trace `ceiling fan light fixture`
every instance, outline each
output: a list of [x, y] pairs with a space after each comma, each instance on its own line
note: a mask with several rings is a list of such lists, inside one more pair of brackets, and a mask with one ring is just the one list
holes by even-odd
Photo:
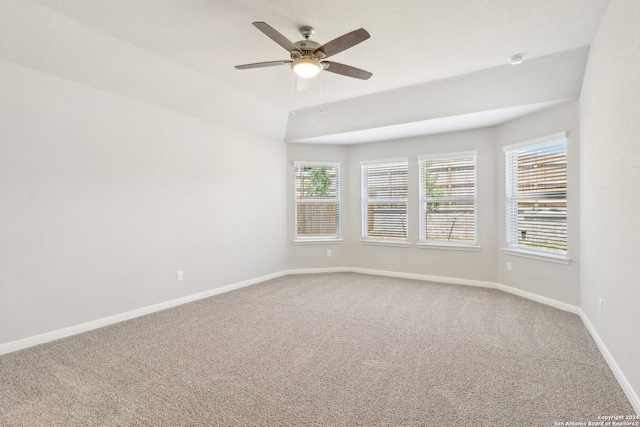
[[314, 77], [319, 74], [322, 69], [322, 65], [318, 62], [312, 59], [308, 58], [303, 58], [293, 62], [292, 67], [293, 71], [300, 77], [305, 78], [310, 78]]

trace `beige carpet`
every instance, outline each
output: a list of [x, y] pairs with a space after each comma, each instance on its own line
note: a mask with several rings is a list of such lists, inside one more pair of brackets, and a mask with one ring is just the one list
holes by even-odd
[[599, 415], [632, 414], [633, 410], [582, 323], [577, 316], [495, 290], [347, 273], [289, 276], [133, 320], [0, 357], [0, 426], [218, 426], [554, 426], [554, 422], [595, 421]]

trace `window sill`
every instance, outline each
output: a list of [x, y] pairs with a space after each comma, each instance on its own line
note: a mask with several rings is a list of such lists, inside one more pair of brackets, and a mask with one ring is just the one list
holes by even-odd
[[480, 246], [471, 244], [447, 244], [431, 243], [424, 242], [416, 244], [419, 249], [439, 249], [461, 251], [476, 251], [474, 252], [480, 251]]
[[315, 239], [294, 239], [292, 243], [295, 245], [316, 245], [321, 244], [319, 245], [326, 244], [340, 244], [344, 241], [340, 238], [317, 238]]
[[508, 255], [510, 255], [543, 261], [568, 265], [571, 260], [568, 256], [564, 255], [559, 255], [542, 253], [511, 248], [502, 248], [503, 252]]
[[410, 247], [410, 242], [408, 241], [395, 241], [379, 240], [361, 239], [360, 242], [361, 244], [379, 246], [403, 247]]

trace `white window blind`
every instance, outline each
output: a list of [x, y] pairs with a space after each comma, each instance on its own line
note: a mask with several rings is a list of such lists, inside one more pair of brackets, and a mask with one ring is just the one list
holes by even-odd
[[476, 244], [476, 153], [460, 153], [437, 157], [423, 156], [419, 157], [420, 226], [420, 241], [424, 243], [451, 244]]
[[506, 231], [508, 248], [532, 250], [554, 254], [567, 254], [567, 181], [566, 158], [566, 139], [563, 135], [552, 137], [545, 141], [505, 148], [506, 166]]
[[364, 240], [395, 240], [408, 241], [407, 218], [408, 176], [408, 164], [407, 160], [378, 163], [362, 163], [362, 235]]
[[326, 164], [306, 163], [294, 162], [295, 172], [295, 211], [296, 239], [317, 240], [340, 237], [340, 197], [339, 164]]

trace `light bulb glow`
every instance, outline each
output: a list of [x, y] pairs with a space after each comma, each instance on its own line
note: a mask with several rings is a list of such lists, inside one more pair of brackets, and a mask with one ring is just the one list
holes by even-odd
[[303, 78], [310, 78], [315, 76], [319, 74], [322, 68], [321, 64], [316, 61], [312, 59], [306, 58], [302, 58], [292, 63], [292, 67], [295, 73], [299, 76]]

